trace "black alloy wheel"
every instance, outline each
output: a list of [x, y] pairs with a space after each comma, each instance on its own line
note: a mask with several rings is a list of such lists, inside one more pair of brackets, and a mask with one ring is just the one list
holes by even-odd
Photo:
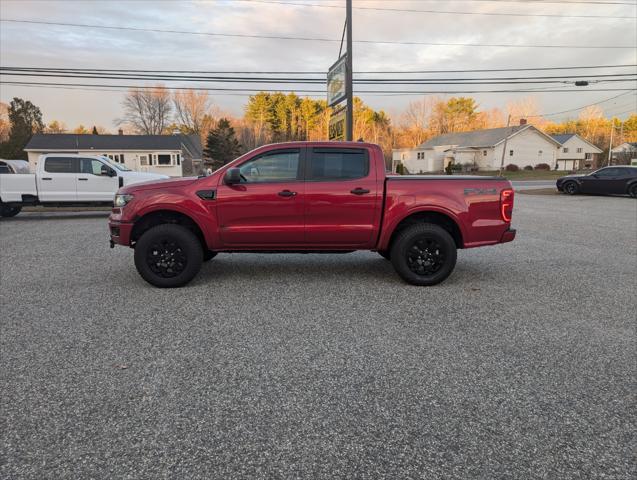
[[634, 198], [637, 198], [637, 183], [635, 183], [630, 186], [628, 190], [629, 195]]
[[163, 224], [154, 227], [145, 232], [137, 242], [135, 246], [135, 265], [139, 273], [148, 283], [161, 288], [170, 288], [182, 286], [190, 282], [199, 271], [201, 267], [204, 255], [201, 243], [195, 234], [186, 227], [175, 224]]
[[422, 223], [412, 225], [399, 232], [393, 241], [391, 251], [391, 260], [394, 267], [403, 280], [415, 285], [426, 286], [438, 284], [447, 278], [455, 267], [457, 256], [457, 247], [454, 240], [448, 231], [436, 224]]
[[415, 239], [407, 251], [407, 263], [410, 270], [419, 275], [432, 275], [441, 269], [444, 264], [445, 258], [445, 253], [443, 248], [438, 241], [429, 237], [422, 237]]
[[566, 182], [563, 186], [563, 190], [566, 194], [573, 195], [577, 194], [579, 190], [578, 185], [573, 181], [568, 181], [570, 182]]

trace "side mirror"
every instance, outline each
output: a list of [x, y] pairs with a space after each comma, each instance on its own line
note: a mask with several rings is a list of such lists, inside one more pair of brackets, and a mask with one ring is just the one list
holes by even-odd
[[228, 184], [226, 185], [230, 185], [239, 184], [241, 181], [241, 176], [240, 169], [238, 168], [231, 168], [226, 171], [226, 173], [224, 179], [224, 183]]

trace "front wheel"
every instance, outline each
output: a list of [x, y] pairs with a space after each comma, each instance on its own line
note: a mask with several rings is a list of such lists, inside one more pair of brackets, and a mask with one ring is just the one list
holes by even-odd
[[631, 197], [636, 198], [637, 198], [637, 183], [635, 183], [628, 188], [628, 192]]
[[457, 250], [454, 240], [448, 232], [438, 225], [425, 223], [413, 225], [400, 232], [395, 240], [391, 249], [391, 261], [396, 271], [403, 280], [414, 285], [427, 286], [438, 284], [447, 278], [455, 267], [457, 256]]
[[137, 242], [135, 246], [135, 265], [139, 273], [148, 283], [161, 288], [169, 288], [180, 287], [190, 282], [199, 271], [203, 260], [203, 250], [200, 242], [196, 235], [185, 227], [174, 224], [163, 224], [154, 227], [145, 232]]
[[7, 218], [9, 217], [13, 217], [17, 215], [21, 212], [22, 206], [18, 206], [2, 205], [0, 208], [0, 216], [3, 217]]
[[566, 182], [563, 186], [563, 190], [566, 194], [573, 195], [577, 194], [579, 192], [579, 188], [576, 182], [570, 181], [571, 182]]

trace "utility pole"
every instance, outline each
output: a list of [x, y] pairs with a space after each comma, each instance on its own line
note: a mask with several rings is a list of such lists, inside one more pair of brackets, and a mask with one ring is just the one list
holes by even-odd
[[607, 164], [610, 165], [611, 159], [611, 155], [613, 140], [614, 124], [611, 118], [611, 129], [609, 146], [608, 159], [608, 160]]
[[[506, 132], [505, 140], [504, 141], [502, 154], [501, 159], [501, 163], [499, 172], [499, 176], [501, 176], [504, 168], [504, 161], [505, 157], [508, 138], [508, 132]], [[510, 113], [508, 116], [507, 123], [507, 129], [510, 125], [511, 117]]]
[[347, 51], [346, 74], [346, 103], [347, 107], [346, 112], [346, 123], [345, 127], [347, 141], [353, 141], [353, 111], [354, 107], [353, 102], [353, 71], [352, 48], [352, 0], [346, 0], [346, 15], [347, 37]]

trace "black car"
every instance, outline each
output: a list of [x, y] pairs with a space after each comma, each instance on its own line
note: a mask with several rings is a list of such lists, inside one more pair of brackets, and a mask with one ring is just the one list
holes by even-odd
[[637, 166], [608, 166], [585, 175], [571, 175], [559, 178], [556, 183], [557, 189], [562, 192], [572, 195], [580, 193], [589, 194], [627, 194], [633, 197], [637, 197]]

